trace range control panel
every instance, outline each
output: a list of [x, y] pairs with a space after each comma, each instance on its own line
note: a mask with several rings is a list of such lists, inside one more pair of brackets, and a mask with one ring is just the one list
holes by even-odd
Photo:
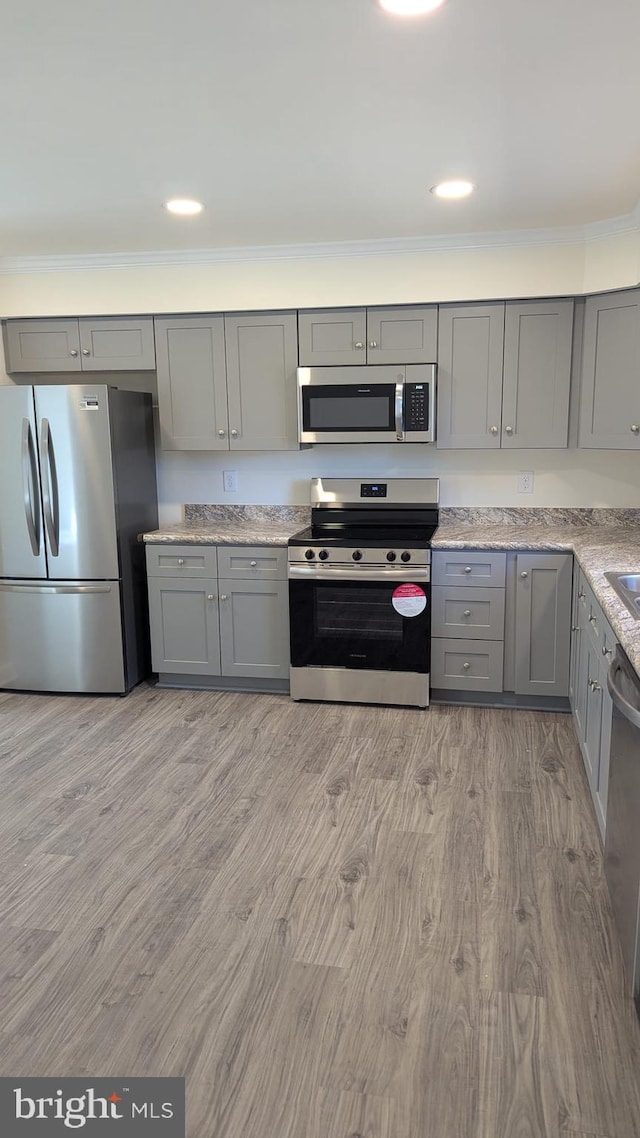
[[428, 430], [429, 426], [428, 395], [428, 385], [424, 383], [406, 383], [405, 388], [405, 431], [421, 431]]

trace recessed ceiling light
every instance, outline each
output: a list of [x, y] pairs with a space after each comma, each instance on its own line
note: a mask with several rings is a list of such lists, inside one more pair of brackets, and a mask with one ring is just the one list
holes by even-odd
[[426, 14], [442, 6], [445, 0], [379, 0], [380, 5], [384, 10], [396, 15], [409, 16], [413, 16]]
[[203, 204], [195, 200], [189, 199], [172, 199], [164, 203], [165, 208], [171, 213], [183, 216], [193, 216], [199, 214], [204, 208]]
[[430, 192], [437, 197], [447, 199], [460, 199], [468, 196], [477, 188], [474, 184], [466, 180], [450, 180], [438, 184], [432, 187]]

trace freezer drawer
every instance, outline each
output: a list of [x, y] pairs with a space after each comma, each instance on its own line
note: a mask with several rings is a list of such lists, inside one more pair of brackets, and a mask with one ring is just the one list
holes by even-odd
[[0, 688], [46, 692], [121, 693], [127, 690], [124, 664], [119, 581], [71, 581], [25, 581], [0, 581]]

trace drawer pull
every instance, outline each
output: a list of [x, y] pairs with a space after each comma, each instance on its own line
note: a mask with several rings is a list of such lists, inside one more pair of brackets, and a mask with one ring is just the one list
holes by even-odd
[[464, 573], [467, 574], [471, 574], [472, 570], [472, 567], [470, 566], [466, 566], [464, 569]]
[[184, 566], [185, 563], [184, 558], [178, 558], [177, 564], [181, 567]]
[[471, 613], [471, 611], [470, 609], [466, 609], [465, 611], [464, 609], [463, 616], [466, 617], [470, 617]]
[[469, 670], [471, 666], [469, 662], [464, 662], [463, 667], [464, 670]]
[[578, 593], [578, 597], [580, 600], [584, 600], [586, 596], [586, 593], [581, 591], [581, 592]]
[[594, 623], [595, 623], [597, 618], [592, 614], [588, 617], [589, 622], [593, 624]]
[[605, 657], [612, 656], [612, 650], [608, 649], [605, 645], [602, 648], [602, 655]]
[[255, 560], [251, 560], [250, 562], [250, 566], [252, 567], [256, 567], [257, 565], [257, 561]]

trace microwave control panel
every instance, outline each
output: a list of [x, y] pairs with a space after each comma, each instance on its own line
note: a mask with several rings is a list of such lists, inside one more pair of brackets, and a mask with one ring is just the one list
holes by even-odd
[[405, 431], [423, 431], [428, 430], [429, 426], [428, 398], [429, 392], [427, 383], [406, 383], [405, 388]]

